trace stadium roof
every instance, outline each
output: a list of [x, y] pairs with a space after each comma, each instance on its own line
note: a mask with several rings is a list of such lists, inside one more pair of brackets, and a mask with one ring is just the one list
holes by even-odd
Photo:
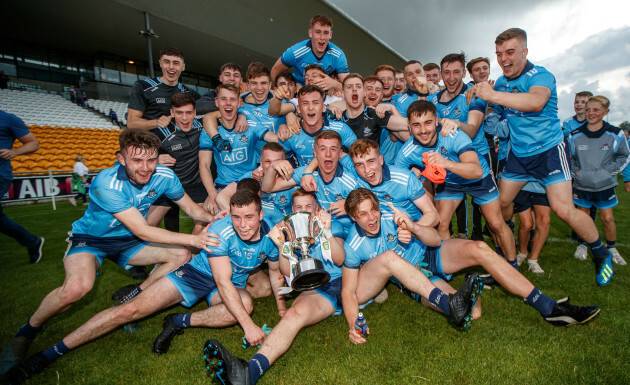
[[7, 1], [2, 12], [3, 34], [10, 39], [88, 55], [103, 52], [146, 61], [146, 40], [138, 33], [145, 28], [144, 12], [149, 12], [151, 28], [159, 35], [159, 39], [153, 39], [153, 56], [156, 61], [160, 47], [172, 46], [182, 49], [186, 56], [187, 70], [217, 76], [220, 65], [228, 61], [234, 61], [244, 66], [253, 61], [262, 61], [270, 67], [287, 47], [306, 38], [310, 19], [314, 14], [322, 13], [332, 17], [334, 24], [333, 41], [345, 51], [351, 71], [368, 75], [378, 65], [386, 63], [401, 67], [405, 59], [329, 2], [316, 0], [268, 0], [262, 1], [234, 0], [230, 1], [204, 0], [173, 1], [169, 0], [112, 0], [90, 1], [60, 0]]

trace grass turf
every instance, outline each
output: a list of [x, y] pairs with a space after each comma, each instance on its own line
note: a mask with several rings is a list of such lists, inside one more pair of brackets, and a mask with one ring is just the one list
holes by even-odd
[[[595, 284], [593, 263], [572, 258], [576, 243], [569, 241], [570, 229], [553, 216], [550, 236], [539, 261], [546, 274], [539, 277], [522, 269], [524, 275], [549, 296], [556, 299], [570, 295], [574, 304], [598, 304], [603, 312], [592, 322], [583, 326], [560, 328], [547, 324], [534, 309], [503, 289], [484, 291], [482, 296], [483, 314], [466, 333], [454, 329], [444, 317], [418, 304], [389, 285], [389, 298], [384, 304], [372, 304], [364, 312], [371, 331], [368, 342], [360, 347], [349, 342], [344, 316], [332, 317], [300, 333], [287, 353], [277, 361], [261, 380], [260, 384], [466, 384], [481, 383], [504, 384], [564, 384], [568, 383], [611, 384], [630, 383], [630, 327], [627, 297], [629, 290], [628, 267], [615, 266], [615, 277], [608, 286], [600, 288]], [[174, 339], [169, 353], [157, 356], [151, 352], [152, 341], [160, 333], [163, 315], [173, 312], [188, 312], [186, 308], [175, 306], [140, 322], [141, 331], [127, 334], [120, 328], [66, 355], [28, 383], [35, 384], [173, 384], [205, 384], [210, 382], [204, 371], [201, 349], [207, 338], [216, 338], [235, 354], [245, 359], [250, 359], [256, 349], [241, 349], [242, 330], [237, 326], [221, 329], [189, 329]], [[46, 238], [43, 259], [36, 265], [29, 265], [26, 251], [12, 239], [0, 234], [0, 258], [3, 268], [0, 272], [0, 344], [5, 345], [35, 309], [48, 292], [62, 283], [64, 275], [62, 257], [67, 245], [64, 240], [72, 222], [80, 217], [86, 209], [61, 202], [56, 212], [47, 204], [4, 208], [6, 214], [35, 233]], [[69, 310], [50, 320], [30, 349], [31, 354], [49, 347], [98, 312], [112, 305], [110, 296], [117, 288], [133, 282], [128, 273], [107, 260], [101, 268], [93, 290]], [[630, 196], [618, 187], [619, 204], [615, 209], [618, 232], [618, 249], [623, 256], [630, 257], [630, 242], [625, 236], [630, 225]], [[254, 322], [273, 327], [279, 320], [272, 297], [255, 300]], [[464, 279], [464, 273], [455, 276], [451, 285], [458, 288]], [[190, 220], [182, 219], [182, 231], [189, 231], [192, 227]], [[195, 305], [194, 310], [206, 309], [205, 303]]]

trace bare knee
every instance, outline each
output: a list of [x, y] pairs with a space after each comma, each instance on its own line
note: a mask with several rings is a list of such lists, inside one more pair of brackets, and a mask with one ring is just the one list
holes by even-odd
[[116, 319], [119, 320], [120, 324], [132, 321], [141, 318], [140, 312], [140, 308], [137, 299], [131, 301], [117, 307]]
[[387, 250], [378, 256], [379, 261], [383, 264], [388, 267], [393, 263], [394, 263], [396, 259], [401, 258], [395, 252], [391, 250]]
[[492, 250], [488, 244], [482, 241], [475, 241], [470, 243], [474, 244], [470, 248], [471, 253], [478, 265], [482, 265], [485, 260], [491, 260], [494, 256], [498, 257], [498, 255]]
[[601, 220], [604, 225], [609, 225], [614, 224], [614, 217], [612, 213], [613, 212], [608, 213], [600, 212], [600, 216]]
[[175, 248], [171, 250], [171, 255], [169, 259], [169, 262], [173, 262], [176, 266], [180, 266], [190, 261], [192, 256], [189, 250], [185, 248]]
[[77, 280], [73, 280], [73, 281], [66, 283], [60, 288], [61, 302], [63, 306], [71, 305], [76, 302], [82, 298], [92, 289], [93, 285], [93, 281]]

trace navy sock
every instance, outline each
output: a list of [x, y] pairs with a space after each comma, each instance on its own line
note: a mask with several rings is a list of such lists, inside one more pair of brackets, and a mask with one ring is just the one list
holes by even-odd
[[609, 251], [604, 247], [602, 241], [601, 243], [601, 238], [598, 237], [596, 241], [592, 243], [588, 243], [588, 245], [592, 252], [594, 257], [598, 259], [605, 259], [608, 255]]
[[191, 327], [191, 315], [189, 314], [177, 314], [173, 319], [173, 321], [177, 326], [185, 328]]
[[525, 300], [529, 304], [539, 311], [540, 314], [545, 317], [550, 315], [554, 309], [556, 305], [556, 301], [548, 297], [535, 287]]
[[119, 304], [122, 304], [132, 299], [139, 294], [142, 290], [139, 285], [137, 287], [126, 296], [122, 299], [120, 300]]
[[495, 248], [495, 252], [500, 256], [504, 258], [505, 258], [505, 257], [502, 250], [500, 246], [498, 246]]
[[615, 248], [616, 246], [616, 241], [612, 241], [606, 240], [607, 248]]
[[249, 367], [250, 381], [252, 385], [256, 384], [262, 375], [270, 368], [270, 364], [267, 358], [264, 355], [256, 353], [248, 363]]
[[445, 315], [449, 316], [451, 312], [450, 313], [450, 308], [447, 300], [448, 296], [444, 292], [438, 288], [434, 288], [431, 292], [429, 296], [429, 302], [443, 311]]
[[23, 325], [19, 330], [16, 336], [22, 336], [30, 339], [34, 339], [37, 334], [43, 330], [43, 325], [38, 327], [34, 327], [30, 325], [30, 317], [26, 324]]
[[519, 270], [518, 262], [516, 258], [514, 260], [510, 261], [511, 260], [506, 260], [509, 264], [517, 270]]
[[535, 230], [531, 229], [533, 230], [530, 230], [530, 241], [532, 240], [535, 234]]
[[50, 361], [54, 361], [59, 358], [63, 355], [70, 351], [70, 349], [62, 342], [64, 341], [61, 341], [56, 344], [50, 348], [43, 351], [43, 355]]

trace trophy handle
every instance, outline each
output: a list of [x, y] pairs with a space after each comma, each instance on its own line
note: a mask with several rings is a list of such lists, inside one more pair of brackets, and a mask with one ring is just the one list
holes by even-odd
[[[319, 237], [322, 233], [323, 231], [323, 226], [319, 217], [315, 216], [313, 216], [313, 226], [311, 229], [311, 231], [314, 237], [315, 238]], [[319, 231], [315, 231], [315, 225], [317, 226], [317, 230]]]

